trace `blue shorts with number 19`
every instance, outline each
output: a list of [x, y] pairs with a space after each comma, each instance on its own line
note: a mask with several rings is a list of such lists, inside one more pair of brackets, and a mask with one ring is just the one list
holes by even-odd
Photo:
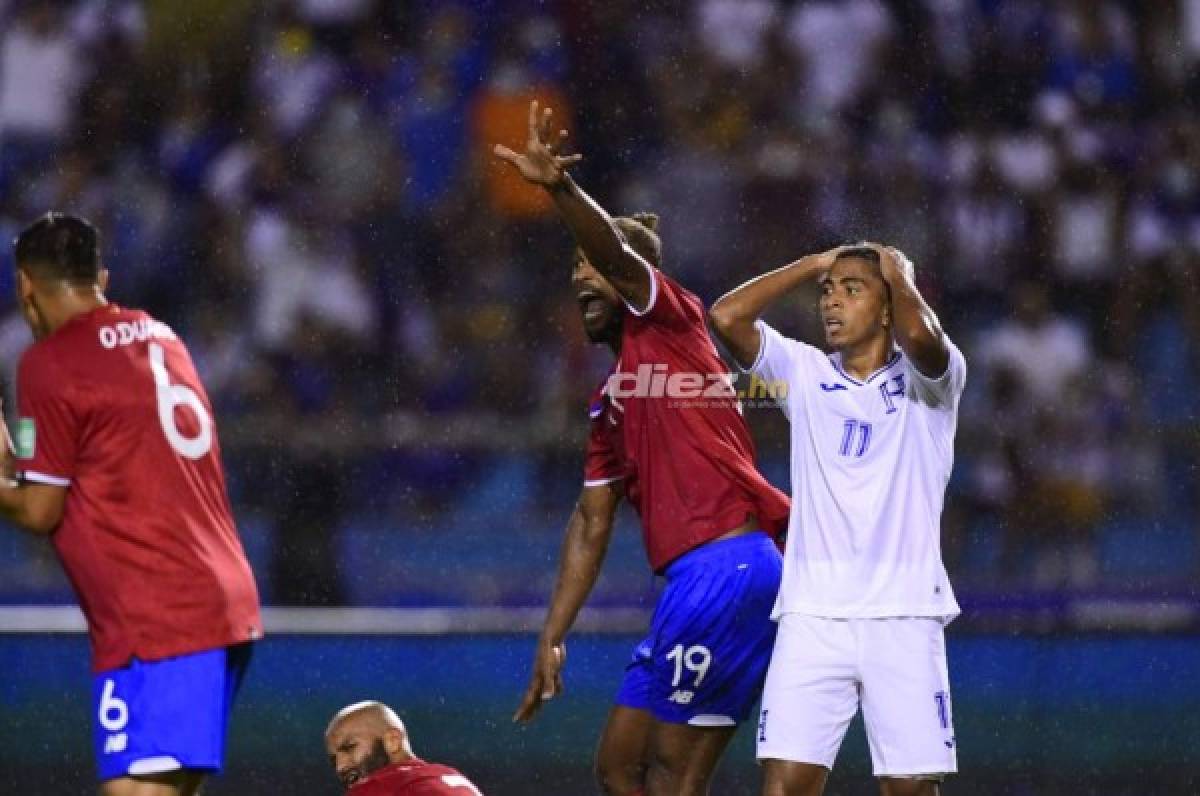
[[251, 655], [252, 645], [248, 643], [150, 662], [135, 659], [125, 667], [95, 674], [93, 682], [94, 742], [100, 781], [186, 769], [217, 773], [221, 770], [229, 716]]
[[656, 607], [649, 634], [636, 648], [616, 700], [617, 704], [649, 711], [658, 721], [699, 726], [732, 726], [746, 719], [760, 696], [777, 627], [770, 617], [781, 579], [782, 558], [773, 541], [762, 531], [702, 545], [671, 562], [665, 573], [667, 582]]

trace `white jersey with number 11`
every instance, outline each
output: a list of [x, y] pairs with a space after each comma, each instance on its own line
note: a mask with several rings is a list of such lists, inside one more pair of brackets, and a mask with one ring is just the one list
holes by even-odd
[[775, 608], [775, 618], [792, 613], [835, 618], [935, 617], [948, 622], [960, 611], [941, 559], [940, 522], [945, 490], [951, 472], [958, 405], [966, 377], [965, 358], [951, 342], [948, 370], [938, 378], [927, 378], [898, 349], [884, 366], [861, 382], [845, 373], [838, 356], [786, 337], [760, 320], [761, 349], [750, 370], [770, 384], [786, 383], [787, 393], [780, 403], [791, 424], [792, 505], [781, 590]]

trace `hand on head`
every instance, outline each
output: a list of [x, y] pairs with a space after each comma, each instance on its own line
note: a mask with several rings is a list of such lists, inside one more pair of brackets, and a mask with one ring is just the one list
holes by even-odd
[[915, 280], [915, 267], [911, 260], [901, 251], [895, 247], [872, 242], [865, 244], [880, 254], [880, 266], [884, 271], [885, 276], [889, 267], [894, 269], [910, 281]]

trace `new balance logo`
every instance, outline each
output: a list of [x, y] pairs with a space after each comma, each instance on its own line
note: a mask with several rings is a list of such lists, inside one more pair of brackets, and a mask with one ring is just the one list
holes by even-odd
[[849, 390], [845, 385], [838, 383], [829, 384], [822, 382], [820, 385], [821, 389], [826, 392], [832, 392], [842, 390]]
[[669, 701], [682, 705], [688, 705], [694, 697], [694, 692], [686, 690], [676, 690], [669, 696]]

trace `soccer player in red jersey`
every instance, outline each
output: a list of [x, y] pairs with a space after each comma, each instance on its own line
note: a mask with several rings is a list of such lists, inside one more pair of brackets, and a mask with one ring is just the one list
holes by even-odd
[[667, 579], [646, 638], [636, 648], [604, 729], [597, 754], [597, 775], [606, 793], [706, 794], [715, 765], [739, 723], [747, 718], [760, 692], [775, 633], [770, 615], [780, 582], [781, 560], [775, 541], [785, 527], [790, 503], [755, 470], [753, 444], [723, 365], [709, 337], [702, 302], [660, 270], [660, 245], [651, 217], [612, 219], [564, 170], [580, 157], [559, 154], [566, 132], [552, 134], [551, 111], [531, 103], [528, 141], [522, 154], [497, 145], [494, 154], [516, 167], [526, 180], [547, 190], [579, 245], [572, 280], [590, 340], [610, 346], [618, 361], [592, 400], [584, 486], [566, 532], [557, 581], [536, 651], [531, 681], [515, 718], [528, 721], [545, 701], [561, 692], [566, 636], [596, 580], [611, 534], [615, 509], [622, 495], [638, 510], [650, 565]]
[[479, 789], [457, 770], [440, 764], [425, 762], [414, 755], [403, 723], [391, 708], [379, 702], [367, 701], [347, 706], [335, 714], [326, 731], [325, 738], [326, 748], [337, 775], [352, 796], [480, 796]]
[[250, 642], [262, 636], [257, 589], [231, 516], [211, 406], [185, 347], [170, 328], [145, 313], [110, 304], [104, 296], [109, 274], [101, 265], [96, 230], [83, 219], [51, 212], [21, 232], [15, 247], [20, 308], [36, 340], [20, 359], [17, 383], [19, 406], [15, 446], [4, 425], [0, 449], [0, 516], [52, 541], [87, 619], [92, 652], [94, 739], [103, 796], [171, 796], [196, 793], [207, 774], [221, 769], [229, 712], [250, 656]]

